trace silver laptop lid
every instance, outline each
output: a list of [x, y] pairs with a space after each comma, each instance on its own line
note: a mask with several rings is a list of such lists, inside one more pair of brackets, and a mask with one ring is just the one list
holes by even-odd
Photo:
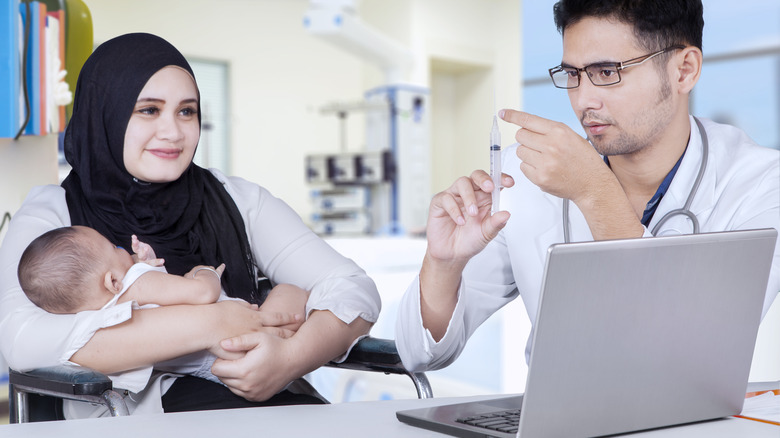
[[519, 437], [595, 436], [652, 428], [738, 414], [741, 410], [777, 233], [771, 229], [556, 245], [549, 248], [520, 423]]

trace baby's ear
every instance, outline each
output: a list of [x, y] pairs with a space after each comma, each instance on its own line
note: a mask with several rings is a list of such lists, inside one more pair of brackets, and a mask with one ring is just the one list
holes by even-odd
[[104, 277], [104, 287], [109, 291], [114, 294], [118, 294], [122, 289], [122, 284], [121, 280], [110, 271], [107, 271]]

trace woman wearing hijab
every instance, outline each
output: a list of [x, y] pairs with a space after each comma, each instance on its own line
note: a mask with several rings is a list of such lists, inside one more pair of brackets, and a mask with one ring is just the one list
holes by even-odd
[[[220, 357], [211, 370], [230, 388], [190, 376], [178, 377], [154, 372], [147, 389], [126, 399], [135, 412], [162, 412], [318, 402], [317, 398], [284, 389], [292, 381], [347, 352], [377, 318], [381, 302], [373, 282], [351, 261], [339, 255], [307, 228], [292, 209], [260, 186], [191, 163], [200, 134], [200, 98], [191, 68], [179, 51], [161, 38], [147, 34], [127, 34], [98, 46], [82, 68], [76, 90], [73, 115], [65, 134], [65, 157], [73, 168], [61, 186], [44, 186], [33, 189], [13, 219], [0, 251], [0, 348], [10, 367], [21, 370], [72, 362], [110, 374], [147, 366], [207, 348]], [[226, 294], [260, 305], [263, 298], [256, 279], [266, 275], [272, 282], [293, 284], [312, 293], [306, 307], [307, 319], [294, 334], [279, 328], [290, 321], [290, 315], [261, 312], [233, 301], [197, 306], [173, 306], [131, 311], [129, 306], [71, 315], [51, 315], [30, 303], [19, 286], [16, 271], [20, 255], [32, 239], [54, 228], [79, 224], [94, 228], [119, 247], [130, 248], [133, 233], [152, 246], [170, 273], [182, 275], [195, 264], [227, 265], [221, 281]], [[69, 416], [97, 415], [80, 410], [70, 405]]]

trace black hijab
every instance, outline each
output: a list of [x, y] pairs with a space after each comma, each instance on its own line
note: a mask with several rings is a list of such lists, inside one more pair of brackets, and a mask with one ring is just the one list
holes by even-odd
[[[157, 256], [165, 259], [165, 266], [170, 273], [181, 275], [200, 264], [216, 266], [224, 262], [227, 266], [221, 281], [228, 295], [259, 303], [254, 264], [243, 220], [233, 200], [222, 185], [209, 171], [191, 163], [179, 179], [168, 183], [148, 183], [136, 180], [125, 168], [123, 160], [124, 137], [128, 123], [140, 92], [152, 75], [167, 66], [178, 66], [194, 77], [191, 67], [180, 52], [167, 41], [151, 34], [135, 33], [120, 36], [106, 42], [98, 47], [83, 66], [77, 82], [72, 117], [65, 132], [64, 145], [65, 158], [73, 168], [63, 183], [72, 224], [89, 226], [97, 230], [116, 245], [130, 249], [132, 233], [151, 245]], [[198, 120], [200, 124], [200, 103], [198, 103]]]

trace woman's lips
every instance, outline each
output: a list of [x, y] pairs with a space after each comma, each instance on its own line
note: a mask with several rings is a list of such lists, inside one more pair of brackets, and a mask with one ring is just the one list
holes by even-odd
[[177, 149], [149, 149], [148, 152], [158, 157], [166, 159], [173, 159], [177, 158], [181, 154], [181, 150]]

